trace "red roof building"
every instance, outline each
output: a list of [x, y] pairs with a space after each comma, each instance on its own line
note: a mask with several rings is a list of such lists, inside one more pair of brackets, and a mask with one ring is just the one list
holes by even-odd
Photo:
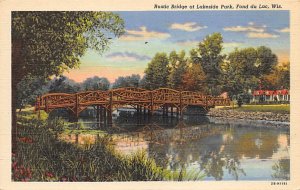
[[282, 90], [257, 90], [253, 91], [253, 100], [251, 101], [255, 102], [260, 101], [258, 102], [271, 101], [290, 101], [290, 97], [289, 90], [285, 89], [280, 89]]

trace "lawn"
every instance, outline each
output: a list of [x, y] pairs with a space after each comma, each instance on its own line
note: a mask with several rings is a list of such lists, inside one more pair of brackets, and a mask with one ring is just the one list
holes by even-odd
[[265, 112], [282, 113], [290, 113], [290, 105], [288, 104], [278, 104], [274, 105], [242, 105], [241, 107], [237, 107], [235, 104], [234, 108], [232, 107], [226, 107], [226, 109], [228, 109], [232, 108], [239, 111], [252, 112]]

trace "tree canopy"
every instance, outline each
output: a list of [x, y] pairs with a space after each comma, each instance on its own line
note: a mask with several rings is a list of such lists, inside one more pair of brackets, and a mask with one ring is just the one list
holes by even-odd
[[124, 21], [117, 15], [110, 12], [69, 12], [29, 11], [16, 12], [12, 12], [12, 40], [13, 50], [12, 55], [13, 73], [18, 82], [25, 76], [39, 76], [48, 77], [52, 75], [59, 75], [69, 68], [75, 68], [79, 66], [80, 62], [80, 56], [84, 55], [88, 48], [93, 49], [101, 53], [108, 48], [110, 42], [108, 38], [109, 35], [119, 36], [124, 33]]
[[278, 63], [276, 54], [273, 54], [271, 49], [263, 46], [256, 48], [252, 48], [236, 49], [228, 55], [226, 63], [222, 64], [223, 72], [223, 85], [224, 89], [232, 94], [236, 95], [240, 93], [246, 93], [250, 89], [257, 89], [263, 77], [271, 73], [274, 69]]
[[131, 76], [127, 76], [123, 77], [123, 76], [117, 78], [114, 83], [113, 86], [113, 88], [131, 87], [139, 87], [139, 83], [141, 78], [140, 75], [136, 74], [132, 74]]

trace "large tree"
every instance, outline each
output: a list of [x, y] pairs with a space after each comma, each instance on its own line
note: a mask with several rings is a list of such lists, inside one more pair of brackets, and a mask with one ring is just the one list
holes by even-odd
[[198, 48], [199, 60], [206, 75], [206, 81], [209, 89], [209, 93], [212, 94], [218, 93], [214, 91], [217, 89], [216, 88], [220, 83], [221, 70], [220, 67], [224, 60], [225, 56], [221, 54], [223, 48], [222, 44], [223, 42], [223, 38], [221, 34], [219, 33], [213, 33], [213, 34], [206, 36], [206, 37], [203, 41], [199, 43]]
[[290, 89], [290, 63], [288, 62], [286, 63], [284, 63], [278, 64], [270, 74], [263, 76], [262, 81], [262, 86], [264, 87], [268, 87], [268, 89], [273, 89], [273, 90], [285, 88], [286, 89]]
[[148, 65], [148, 66], [145, 71], [145, 75], [143, 79], [143, 87], [147, 89], [152, 89], [150, 90], [156, 89], [162, 87], [166, 87], [166, 86], [168, 79], [169, 72], [168, 67], [169, 62], [168, 57], [166, 53], [156, 53], [156, 54], [153, 59], [152, 59]]
[[190, 56], [188, 59], [187, 69], [183, 75], [182, 82], [184, 91], [185, 90], [194, 91], [198, 91], [205, 92], [207, 91], [206, 80], [206, 76], [201, 65], [199, 61], [200, 60], [195, 57], [197, 57], [197, 53], [195, 49], [192, 49], [190, 52]]
[[183, 51], [177, 53], [174, 51], [172, 51], [169, 55], [169, 63], [168, 67], [169, 67], [168, 86], [171, 88], [179, 90], [183, 90], [184, 89], [183, 82], [183, 77], [186, 71], [187, 67], [187, 59], [185, 56], [185, 52]]
[[223, 83], [224, 89], [230, 92], [230, 94], [235, 95], [242, 93], [247, 93], [248, 90], [258, 88], [260, 82], [264, 76], [269, 74], [273, 71], [274, 67], [277, 63], [277, 56], [272, 53], [271, 49], [263, 46], [256, 48], [252, 48], [236, 49], [227, 56], [227, 62], [223, 64]]
[[79, 67], [80, 62], [80, 58], [86, 51], [89, 47], [99, 52], [106, 50], [113, 35], [118, 36], [124, 33], [124, 21], [117, 15], [110, 12], [61, 12], [39, 11], [32, 12], [24, 11], [12, 12], [12, 89], [12, 136], [13, 146], [15, 149], [16, 135], [16, 107], [17, 97], [16, 95], [18, 83], [25, 77], [30, 77], [39, 76], [47, 79], [49, 76], [62, 74], [66, 69]]

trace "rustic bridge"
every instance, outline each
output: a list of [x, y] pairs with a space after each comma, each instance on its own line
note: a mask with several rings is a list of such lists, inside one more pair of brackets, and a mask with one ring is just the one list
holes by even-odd
[[97, 109], [97, 115], [107, 115], [111, 117], [113, 111], [118, 108], [131, 106], [136, 109], [138, 113], [151, 114], [157, 110], [162, 110], [165, 115], [169, 110], [173, 116], [173, 111], [175, 111], [180, 117], [188, 106], [198, 106], [207, 110], [213, 106], [230, 105], [230, 100], [220, 97], [207, 96], [200, 92], [181, 91], [165, 88], [156, 89], [151, 91], [139, 88], [130, 88], [123, 88], [113, 89], [106, 91], [99, 91], [101, 90], [80, 92], [74, 94], [60, 93], [49, 93], [37, 98], [36, 105], [36, 111], [44, 110], [48, 113], [55, 109], [59, 109], [63, 108], [68, 109], [75, 119], [76, 121], [78, 118], [80, 113], [88, 107], [92, 106]]

